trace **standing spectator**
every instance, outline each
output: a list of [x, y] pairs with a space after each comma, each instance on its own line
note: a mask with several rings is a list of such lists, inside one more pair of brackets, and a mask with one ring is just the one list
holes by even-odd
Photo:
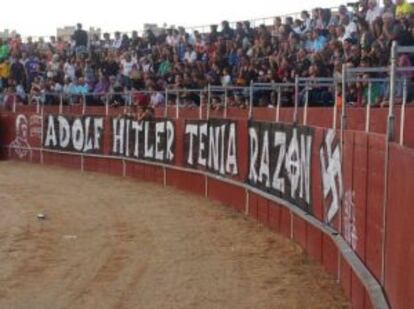
[[115, 31], [115, 37], [112, 43], [112, 49], [115, 51], [120, 49], [122, 44], [122, 40], [121, 33], [117, 31], [116, 33]]
[[231, 29], [228, 21], [223, 21], [222, 23], [222, 27], [221, 36], [226, 40], [232, 40], [234, 37], [234, 33], [233, 29]]
[[309, 11], [303, 11], [301, 12], [302, 26], [301, 33], [304, 34], [305, 34], [312, 30], [312, 21], [308, 12]]
[[75, 51], [77, 55], [79, 54], [83, 54], [86, 52], [88, 44], [88, 35], [86, 31], [82, 29], [82, 24], [80, 23], [77, 24], [77, 29], [74, 33], [73, 35], [73, 39], [75, 43]]

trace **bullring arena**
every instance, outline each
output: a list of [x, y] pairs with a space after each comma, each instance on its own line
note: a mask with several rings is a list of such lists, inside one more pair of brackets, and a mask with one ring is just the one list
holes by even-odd
[[314, 308], [399, 309], [414, 308], [414, 243], [413, 239], [414, 161], [414, 86], [414, 6], [405, 0], [387, 1], [363, 0], [334, 8], [313, 10], [276, 18], [230, 23], [224, 20], [220, 26], [185, 28], [151, 26], [143, 32], [95, 33], [92, 27], [88, 33], [79, 23], [68, 36], [33, 39], [14, 34], [0, 42], [0, 308], [155, 308]]
[[[52, 303], [54, 308], [272, 308], [301, 308], [309, 306], [313, 308], [349, 308], [348, 302], [334, 279], [308, 258], [300, 247], [272, 233], [267, 229], [223, 206], [193, 195], [157, 185], [93, 173], [82, 173], [58, 168], [3, 161], [1, 168], [2, 205], [1, 234], [2, 248], [0, 258], [2, 262], [1, 273], [0, 308], [48, 308]], [[35, 217], [39, 211], [46, 212], [48, 219], [39, 223]]]

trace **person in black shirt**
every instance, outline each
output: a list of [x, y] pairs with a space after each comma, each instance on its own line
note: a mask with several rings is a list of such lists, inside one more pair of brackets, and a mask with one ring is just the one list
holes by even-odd
[[76, 54], [82, 54], [86, 52], [88, 44], [88, 35], [86, 31], [82, 29], [82, 24], [78, 23], [77, 25], [77, 29], [74, 33], [73, 35], [73, 39], [75, 42], [75, 48]]
[[24, 66], [20, 60], [20, 57], [18, 56], [11, 66], [11, 73], [10, 78], [14, 80], [15, 80], [16, 84], [19, 85], [23, 86], [25, 89], [26, 85], [26, 79], [27, 79], [25, 67]]

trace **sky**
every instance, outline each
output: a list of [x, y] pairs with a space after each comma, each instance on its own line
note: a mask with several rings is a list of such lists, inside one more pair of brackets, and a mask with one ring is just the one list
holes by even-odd
[[270, 17], [297, 12], [315, 7], [334, 7], [348, 2], [344, 0], [276, 0], [272, 1], [260, 0], [249, 1], [243, 0], [209, 0], [205, 1], [187, 0], [110, 0], [69, 0], [65, 1], [57, 0], [13, 0], [2, 3], [2, 12], [10, 12], [10, 14], [3, 14], [0, 23], [0, 32], [4, 29], [15, 30], [23, 36], [44, 36], [55, 35], [57, 27], [76, 25], [77, 21], [82, 23], [86, 29], [90, 26], [99, 27], [104, 31], [112, 32], [117, 31], [129, 31], [142, 29], [144, 23], [155, 23], [161, 26], [165, 23], [169, 25], [196, 26], [207, 25], [225, 20], [234, 21]]

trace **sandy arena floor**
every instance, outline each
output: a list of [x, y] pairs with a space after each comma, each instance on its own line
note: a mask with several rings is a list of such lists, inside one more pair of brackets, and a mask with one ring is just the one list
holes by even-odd
[[[340, 287], [314, 263], [307, 258], [299, 247], [254, 222], [219, 204], [168, 188], [105, 175], [11, 162], [0, 162], [0, 308], [20, 309], [97, 308], [141, 308], [145, 309], [184, 308], [262, 309], [269, 308], [349, 308]], [[41, 212], [47, 213], [48, 219], [42, 223], [35, 216]]]

